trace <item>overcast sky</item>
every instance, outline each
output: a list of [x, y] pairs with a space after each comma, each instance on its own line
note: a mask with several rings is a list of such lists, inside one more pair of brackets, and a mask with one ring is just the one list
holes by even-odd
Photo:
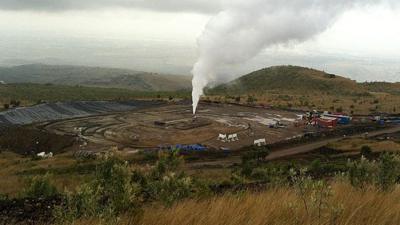
[[[7, 66], [31, 63], [69, 64], [129, 68], [139, 70], [167, 73], [188, 74], [197, 58], [197, 49], [196, 40], [211, 17], [223, 9], [223, 3], [217, 0], [82, 0], [0, 0], [0, 65]], [[272, 46], [251, 60], [242, 64], [223, 69], [219, 72], [238, 75], [271, 65], [292, 64], [317, 68], [362, 81], [369, 80], [377, 80], [400, 81], [400, 9], [387, 5], [360, 8], [346, 12], [336, 23], [323, 33], [304, 43], [293, 43], [282, 46]]]

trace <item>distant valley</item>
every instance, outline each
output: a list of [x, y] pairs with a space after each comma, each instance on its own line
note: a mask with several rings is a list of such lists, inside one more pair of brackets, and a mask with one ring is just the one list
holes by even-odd
[[153, 73], [142, 72], [124, 69], [105, 68], [97, 67], [69, 66], [60, 66], [36, 64], [11, 67], [0, 67], [0, 81], [4, 81], [6, 83], [26, 83], [47, 84], [68, 85], [72, 86], [79, 85], [91, 87], [122, 88], [137, 91], [168, 91], [189, 90], [191, 87], [191, 77], [187, 76], [169, 75], [165, 75]]

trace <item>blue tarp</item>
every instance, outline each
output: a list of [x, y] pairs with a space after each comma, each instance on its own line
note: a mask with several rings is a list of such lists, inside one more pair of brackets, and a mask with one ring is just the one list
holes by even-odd
[[198, 144], [188, 145], [181, 145], [179, 144], [175, 146], [176, 148], [177, 149], [185, 151], [203, 151], [207, 150], [207, 148], [203, 146]]

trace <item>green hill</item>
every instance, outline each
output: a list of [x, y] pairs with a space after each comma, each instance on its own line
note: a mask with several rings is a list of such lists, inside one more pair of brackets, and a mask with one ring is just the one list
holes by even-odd
[[380, 82], [369, 82], [362, 84], [368, 91], [372, 92], [389, 93], [395, 95], [400, 95], [400, 83], [396, 83]]
[[140, 72], [131, 70], [95, 67], [71, 66], [57, 66], [38, 64], [32, 64], [13, 67], [0, 67], [0, 81], [3, 81], [7, 83], [31, 83], [44, 84], [49, 83], [63, 85], [79, 85], [95, 87], [104, 87], [121, 88], [139, 91], [166, 91], [187, 90], [191, 88], [190, 76], [163, 75], [152, 73]]
[[350, 114], [393, 113], [399, 113], [400, 97], [400, 83], [386, 83], [382, 82], [362, 83], [358, 83], [353, 80], [336, 75], [313, 69], [295, 66], [276, 66], [256, 71], [225, 84], [206, 90], [206, 95], [209, 100], [250, 104], [259, 104], [286, 108], [307, 110], [316, 109], [340, 112], [345, 112]]
[[207, 91], [210, 94], [222, 94], [222, 93], [235, 95], [240, 94], [261, 94], [272, 91], [288, 94], [309, 94], [320, 93], [336, 95], [357, 95], [366, 94], [367, 90], [354, 81], [343, 77], [308, 68], [293, 66], [277, 66], [256, 71], [235, 80], [226, 84], [221, 85]]

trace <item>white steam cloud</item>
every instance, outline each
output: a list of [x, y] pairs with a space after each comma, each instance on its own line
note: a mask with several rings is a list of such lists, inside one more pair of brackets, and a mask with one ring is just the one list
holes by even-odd
[[257, 55], [260, 51], [267, 47], [278, 44], [284, 44], [293, 41], [301, 42], [307, 40], [324, 31], [336, 21], [340, 15], [352, 8], [372, 4], [379, 4], [386, 3], [391, 4], [397, 2], [388, 0], [227, 0], [223, 5], [224, 10], [219, 13], [210, 20], [206, 26], [202, 34], [198, 39], [199, 57], [192, 70], [193, 75], [193, 79], [192, 83], [193, 87], [192, 95], [193, 105], [193, 113], [195, 114], [200, 97], [203, 95], [203, 90], [209, 82], [216, 78], [216, 71], [222, 66], [241, 63], [246, 61]]

